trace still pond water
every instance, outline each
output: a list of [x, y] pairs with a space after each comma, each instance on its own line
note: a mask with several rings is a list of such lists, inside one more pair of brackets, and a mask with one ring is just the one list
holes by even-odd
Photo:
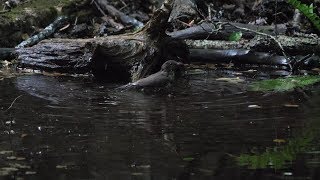
[[[320, 179], [320, 145], [318, 132], [320, 128], [320, 93], [319, 85], [304, 91], [298, 90], [287, 93], [264, 93], [247, 91], [247, 86], [251, 79], [247, 75], [244, 82], [233, 83], [216, 80], [226, 75], [210, 72], [204, 73], [199, 72], [193, 75], [181, 85], [161, 92], [120, 91], [115, 89], [120, 84], [97, 83], [89, 78], [59, 77], [36, 75], [26, 75], [0, 80], [0, 119], [2, 120], [0, 142], [0, 179], [65, 180], [75, 179], [140, 180], [157, 180], [220, 179], [231, 180], [307, 179]], [[239, 74], [233, 75], [229, 73], [228, 76], [239, 76]]]

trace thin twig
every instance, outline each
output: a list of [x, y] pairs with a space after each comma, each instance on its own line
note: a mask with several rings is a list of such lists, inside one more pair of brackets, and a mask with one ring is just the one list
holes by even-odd
[[92, 0], [91, 5], [93, 3], [99, 11], [103, 16], [106, 16], [106, 14], [102, 9], [98, 3], [94, 0]]
[[20, 96], [16, 97], [9, 107], [5, 110], [5, 112], [9, 111], [13, 106], [17, 99], [18, 99], [24, 95], [18, 95]]

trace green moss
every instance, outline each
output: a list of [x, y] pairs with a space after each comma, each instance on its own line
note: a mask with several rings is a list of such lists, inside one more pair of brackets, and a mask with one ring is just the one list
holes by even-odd
[[320, 82], [320, 76], [297, 76], [295, 77], [283, 78], [266, 80], [262, 81], [255, 82], [252, 84], [251, 85], [249, 90], [254, 91], [280, 91], [278, 92], [284, 91], [288, 91], [292, 90], [297, 87], [303, 87], [314, 84]]
[[0, 18], [7, 18], [11, 20], [15, 20], [15, 19], [23, 17], [27, 14], [33, 15], [40, 13], [40, 14], [49, 10], [50, 11], [54, 10], [55, 11], [58, 13], [62, 13], [57, 10], [61, 8], [62, 7], [69, 6], [75, 3], [78, 3], [82, 1], [78, 0], [33, 0], [22, 4], [12, 9], [8, 12], [1, 15], [2, 17]]
[[22, 4], [10, 10], [9, 12], [1, 14], [0, 19], [0, 47], [13, 47], [22, 41], [24, 36], [33, 34], [38, 28], [44, 28], [49, 24], [54, 21], [54, 20], [61, 12], [62, 7], [69, 6], [73, 3], [81, 0], [33, 0]]

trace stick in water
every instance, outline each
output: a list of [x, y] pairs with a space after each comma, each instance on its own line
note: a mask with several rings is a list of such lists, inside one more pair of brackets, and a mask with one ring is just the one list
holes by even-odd
[[5, 111], [6, 112], [10, 110], [13, 106], [17, 99], [18, 99], [24, 95], [19, 95], [19, 96], [15, 98], [11, 104]]

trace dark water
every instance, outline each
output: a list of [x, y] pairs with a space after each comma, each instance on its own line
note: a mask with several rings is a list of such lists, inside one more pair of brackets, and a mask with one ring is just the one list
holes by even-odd
[[[267, 180], [272, 179], [320, 179], [320, 156], [319, 137], [316, 132], [320, 129], [320, 92], [317, 87], [303, 91], [296, 91], [288, 93], [257, 93], [245, 91], [249, 80], [235, 84], [215, 80], [220, 75], [208, 73], [191, 76], [184, 86], [156, 93], [131, 91], [121, 92], [114, 89], [119, 84], [101, 84], [85, 78], [52, 77], [37, 75], [15, 77], [0, 81], [0, 117], [2, 121], [0, 141], [0, 179], [53, 179], [57, 180], [82, 179], [120, 179], [149, 180], [227, 179]], [[237, 157], [247, 154], [251, 157], [257, 157], [270, 149], [280, 155], [274, 159], [270, 157], [265, 167], [262, 161], [242, 166]], [[293, 141], [300, 138], [310, 140], [289, 151], [298, 151], [288, 155], [281, 152], [281, 148], [287, 146], [273, 141]], [[282, 156], [287, 158], [284, 164], [276, 167], [277, 162], [281, 160]], [[14, 99], [20, 95], [11, 108], [7, 111]], [[299, 106], [293, 107], [283, 106], [286, 104]], [[307, 132], [313, 132], [311, 136]]]

